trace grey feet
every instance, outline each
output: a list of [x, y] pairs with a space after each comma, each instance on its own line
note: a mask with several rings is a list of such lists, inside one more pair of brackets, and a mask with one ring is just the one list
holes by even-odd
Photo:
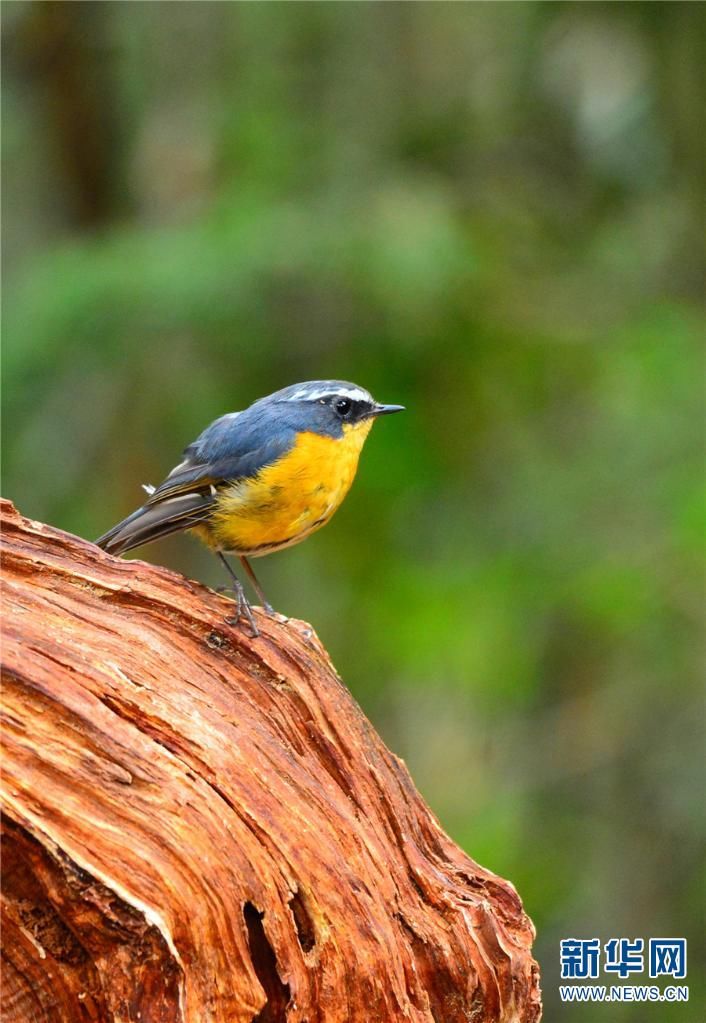
[[226, 618], [226, 624], [237, 626], [241, 620], [246, 620], [250, 627], [253, 638], [258, 637], [260, 634], [255, 622], [251, 607], [246, 597], [242, 584], [221, 551], [216, 551], [216, 555], [226, 570], [232, 582], [232, 586], [221, 589], [217, 592], [232, 592], [236, 603], [236, 614], [231, 618]]
[[[220, 594], [232, 594], [235, 601], [239, 603], [239, 607], [245, 605], [252, 610], [252, 606], [245, 596], [243, 587], [241, 586], [240, 595], [238, 589], [234, 586], [219, 586], [214, 591]], [[277, 612], [273, 608], [269, 603], [264, 603], [262, 606], [265, 613], [270, 617], [280, 620], [287, 620]]]
[[222, 593], [232, 593], [236, 606], [236, 611], [234, 615], [225, 619], [226, 624], [233, 626], [237, 626], [241, 621], [245, 621], [250, 628], [252, 637], [255, 638], [260, 636], [254, 617], [251, 606], [246, 597], [242, 585], [230, 587], [222, 587], [218, 588], [217, 592]]

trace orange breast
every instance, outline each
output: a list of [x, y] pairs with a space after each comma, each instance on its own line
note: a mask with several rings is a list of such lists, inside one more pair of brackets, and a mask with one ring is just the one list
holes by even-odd
[[239, 481], [221, 492], [208, 527], [208, 542], [225, 550], [250, 556], [257, 556], [297, 543], [325, 524], [342, 502], [354, 479], [361, 449], [372, 425], [371, 419], [349, 427], [344, 427], [344, 437], [337, 439], [306, 432], [299, 434], [295, 446], [277, 462], [264, 468], [256, 477]]

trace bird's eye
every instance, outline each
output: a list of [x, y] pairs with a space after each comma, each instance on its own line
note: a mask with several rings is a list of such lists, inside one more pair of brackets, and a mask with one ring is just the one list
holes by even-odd
[[352, 403], [350, 399], [345, 398], [341, 398], [335, 401], [335, 408], [338, 414], [343, 418], [347, 417], [351, 411]]

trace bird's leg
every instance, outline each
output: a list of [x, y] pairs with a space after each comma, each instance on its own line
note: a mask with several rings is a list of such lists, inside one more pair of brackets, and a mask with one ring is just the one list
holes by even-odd
[[217, 556], [225, 567], [233, 583], [232, 592], [234, 593], [236, 602], [236, 614], [231, 618], [226, 619], [227, 624], [233, 625], [237, 625], [243, 617], [247, 619], [253, 637], [258, 637], [260, 634], [254, 619], [250, 605], [246, 597], [242, 584], [221, 551], [216, 551]]
[[267, 600], [250, 563], [245, 556], [240, 556], [239, 559], [249, 578], [257, 594], [266, 613], [272, 615], [274, 614], [274, 609]]

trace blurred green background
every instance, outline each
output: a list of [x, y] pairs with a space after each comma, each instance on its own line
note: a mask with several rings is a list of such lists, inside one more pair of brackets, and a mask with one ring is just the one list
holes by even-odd
[[[305, 544], [256, 564], [277, 609], [312, 621], [349, 686], [451, 834], [475, 859], [514, 881], [536, 926], [547, 1020], [680, 1021], [703, 1019], [703, 707], [698, 670], [703, 592], [703, 249], [704, 5], [684, 3], [4, 3], [4, 493], [28, 514], [92, 539], [141, 503], [141, 482], [157, 483], [208, 421], [293, 381], [331, 377], [350, 379], [410, 411], [375, 426], [351, 494], [331, 525]], [[558, 1001], [559, 939], [569, 937], [688, 936], [690, 1005], [562, 1006]], [[187, 536], [139, 552], [215, 586], [223, 581], [216, 561]]]

